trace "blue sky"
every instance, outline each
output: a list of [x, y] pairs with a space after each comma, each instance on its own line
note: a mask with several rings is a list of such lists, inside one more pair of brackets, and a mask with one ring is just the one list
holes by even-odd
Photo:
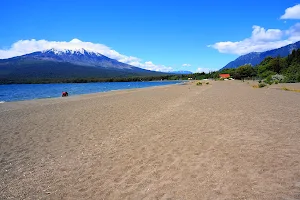
[[253, 51], [262, 51], [282, 46], [300, 40], [300, 6], [297, 6], [299, 2], [293, 0], [271, 1], [240, 1], [235, 0], [193, 1], [187, 0], [179, 2], [175, 1], [160, 1], [154, 0], [146, 2], [140, 1], [97, 1], [88, 0], [82, 1], [70, 0], [1, 0], [0, 7], [1, 30], [0, 35], [0, 58], [15, 56], [48, 47], [70, 47], [70, 40], [72, 48], [77, 47], [99, 49], [99, 52], [121, 61], [141, 67], [156, 70], [176, 70], [205, 71], [219, 69], [240, 55]]

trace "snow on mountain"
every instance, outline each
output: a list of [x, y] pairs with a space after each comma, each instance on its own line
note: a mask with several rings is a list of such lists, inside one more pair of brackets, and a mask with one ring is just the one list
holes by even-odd
[[103, 55], [97, 52], [91, 51], [89, 51], [83, 48], [75, 49], [64, 49], [52, 48], [47, 50], [41, 51], [44, 53], [48, 53], [52, 52], [57, 55], [68, 54], [74, 54], [78, 55], [83, 54], [87, 54], [99, 56], [103, 56]]
[[97, 52], [89, 51], [82, 49], [47, 49], [49, 50], [39, 51], [24, 55], [6, 59], [0, 59], [0, 82], [22, 82], [40, 80], [53, 80], [81, 78], [106, 78], [119, 77], [142, 76], [155, 76], [164, 74], [165, 73], [152, 71], [132, 66], [107, 57]]
[[85, 66], [103, 67], [108, 68], [126, 69], [130, 69], [135, 68], [135, 67], [118, 61], [107, 57], [97, 52], [90, 51], [82, 48], [78, 49], [61, 49], [53, 48], [48, 50], [40, 51], [36, 52], [22, 56], [21, 57], [33, 58], [34, 59], [53, 61], [60, 62], [67, 62], [73, 64]]

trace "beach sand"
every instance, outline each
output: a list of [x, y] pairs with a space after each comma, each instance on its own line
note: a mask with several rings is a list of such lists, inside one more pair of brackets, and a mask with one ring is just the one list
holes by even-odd
[[280, 90], [272, 87], [255, 89], [245, 82], [237, 81], [212, 81], [210, 85], [197, 86], [193, 83], [187, 84], [84, 95], [65, 98], [46, 99], [0, 104], [0, 199], [189, 199], [209, 199], [213, 200], [224, 199], [268, 199], [273, 200], [282, 199], [291, 200], [300, 199], [300, 93]]

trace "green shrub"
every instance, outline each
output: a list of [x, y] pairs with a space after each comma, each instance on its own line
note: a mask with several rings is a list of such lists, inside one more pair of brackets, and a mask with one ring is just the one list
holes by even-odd
[[283, 81], [283, 82], [288, 83], [294, 83], [298, 82], [298, 78], [300, 81], [300, 77], [299, 79], [300, 76], [300, 73], [299, 73], [299, 78], [298, 75], [298, 74], [294, 74], [290, 73], [288, 75], [287, 73]]
[[273, 84], [272, 75], [270, 75], [263, 81], [266, 83], [270, 85], [272, 85]]
[[259, 83], [258, 86], [260, 88], [262, 88], [266, 86], [266, 84], [264, 83]]
[[197, 82], [196, 85], [198, 85], [198, 86], [202, 85], [202, 82]]
[[276, 79], [274, 83], [277, 84], [280, 82], [277, 80]]
[[206, 85], [209, 85], [209, 82], [206, 82]]

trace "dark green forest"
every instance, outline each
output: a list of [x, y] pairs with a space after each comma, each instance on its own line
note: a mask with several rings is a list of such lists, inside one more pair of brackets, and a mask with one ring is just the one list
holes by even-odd
[[186, 75], [177, 75], [145, 76], [140, 76], [124, 77], [102, 78], [93, 77], [81, 78], [41, 78], [19, 79], [4, 79], [0, 80], [0, 84], [32, 84], [51, 83], [80, 83], [101, 82], [128, 82], [147, 81], [151, 81], [172, 80], [188, 80], [188, 78], [191, 78], [199, 80], [207, 78], [214, 78], [214, 76], [213, 76], [216, 72], [206, 74], [204, 73], [197, 73]]

